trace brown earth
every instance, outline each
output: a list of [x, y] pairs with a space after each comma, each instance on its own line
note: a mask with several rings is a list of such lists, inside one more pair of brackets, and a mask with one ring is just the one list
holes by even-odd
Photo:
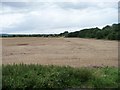
[[50, 64], [57, 65], [69, 65], [75, 67], [88, 67], [95, 66], [93, 67], [106, 66], [113, 66], [117, 67], [118, 65], [118, 43], [117, 41], [101, 40], [90, 39], [72, 38], [47, 38], [29, 37], [24, 37], [20, 38], [2, 38], [2, 63], [5, 64], [21, 63], [30, 64], [41, 64], [46, 65]]

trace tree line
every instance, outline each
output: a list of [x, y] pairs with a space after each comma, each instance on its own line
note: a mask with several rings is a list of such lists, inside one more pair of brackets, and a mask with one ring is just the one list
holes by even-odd
[[101, 29], [100, 30], [97, 26], [96, 28], [84, 29], [82, 30], [69, 33], [68, 33], [66, 37], [72, 37], [87, 38], [92, 38], [101, 39], [116, 40], [120, 40], [120, 29], [119, 31], [120, 27], [120, 24], [114, 24], [111, 26], [108, 25], [106, 26]]
[[116, 40], [120, 40], [120, 29], [119, 31], [120, 27], [120, 23], [118, 24], [112, 24], [111, 26], [109, 25], [106, 26], [101, 29], [97, 27], [95, 28], [83, 29], [79, 31], [71, 32], [66, 31], [62, 33], [58, 34], [29, 34], [25, 35], [11, 34], [12, 35], [8, 34], [3, 34], [0, 36], [5, 37], [70, 37], [68, 38], [72, 37], [85, 38], [92, 38], [101, 39]]

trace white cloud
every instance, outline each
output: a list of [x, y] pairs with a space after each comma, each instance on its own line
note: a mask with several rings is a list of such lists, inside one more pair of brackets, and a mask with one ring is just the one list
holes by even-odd
[[14, 3], [5, 3], [3, 4], [4, 8], [4, 14], [0, 14], [0, 19], [4, 19], [1, 21], [0, 20], [0, 24], [3, 24], [4, 27], [3, 32], [10, 33], [59, 33], [64, 31], [67, 30], [73, 31], [78, 30], [81, 28], [89, 27], [104, 26], [102, 25], [117, 23], [117, 3], [105, 2], [87, 2], [71, 3], [73, 2], [51, 3], [53, 2], [45, 3], [41, 2], [37, 3], [16, 3], [12, 2]]
[[13, 27], [17, 24], [21, 22], [23, 19], [24, 15], [20, 14], [6, 14], [8, 15], [4, 14], [2, 15], [0, 15], [0, 24], [4, 27]]

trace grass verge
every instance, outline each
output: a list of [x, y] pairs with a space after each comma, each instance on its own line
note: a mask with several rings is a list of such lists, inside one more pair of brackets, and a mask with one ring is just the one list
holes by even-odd
[[32, 64], [30, 65], [22, 64], [16, 65], [18, 64], [15, 64], [11, 65], [3, 65], [2, 70], [2, 83], [3, 89], [24, 88], [22, 89], [40, 88], [117, 88], [118, 86], [118, 68], [114, 67], [110, 67], [94, 68], [74, 68], [67, 66], [59, 67], [61, 66], [56, 66], [50, 65], [52, 66], [42, 65], [36, 65]]

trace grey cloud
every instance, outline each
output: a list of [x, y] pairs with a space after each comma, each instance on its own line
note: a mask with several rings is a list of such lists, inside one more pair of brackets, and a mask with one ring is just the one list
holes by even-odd
[[[106, 3], [102, 2], [80, 2], [76, 3], [70, 2], [51, 2], [53, 3], [49, 5], [55, 4], [64, 9], [83, 9], [93, 7], [100, 8], [104, 7], [102, 8], [109, 6], [113, 6], [114, 5], [113, 9], [115, 7], [116, 9], [117, 6], [115, 2], [104, 2]], [[26, 8], [30, 7], [28, 8], [33, 7], [31, 8], [39, 6], [39, 8], [43, 6], [47, 3], [49, 2], [2, 2], [3, 6], [8, 6], [14, 8], [18, 8], [21, 9]]]
[[2, 2], [3, 7], [6, 6], [13, 8], [23, 8], [27, 6], [28, 8], [28, 4], [24, 2]]
[[4, 6], [7, 7], [20, 9], [29, 8], [38, 7], [39, 5], [39, 7], [44, 5], [46, 3], [42, 2], [2, 2], [3, 8]]
[[60, 3], [57, 3], [57, 5], [64, 9], [84, 9], [92, 6], [90, 3], [86, 2], [87, 3], [83, 2], [76, 3], [68, 2], [64, 2]]
[[100, 8], [98, 9], [102, 8], [100, 9], [109, 8], [116, 8], [117, 10], [118, 6], [117, 8], [117, 3], [115, 2], [104, 2], [106, 3], [102, 2], [80, 2], [76, 3], [68, 2], [63, 2], [59, 3], [56, 3], [58, 6], [64, 9], [80, 9], [80, 10], [88, 8]]
[[[3, 11], [3, 14], [8, 14], [8, 13], [28, 13], [28, 12], [34, 11], [34, 10], [38, 10], [39, 11], [40, 9], [44, 9], [45, 7], [48, 7], [49, 8], [48, 5], [46, 5], [46, 3], [43, 2], [2, 2], [2, 11]], [[10, 11], [7, 11], [7, 9], [10, 9]], [[6, 11], [7, 11], [7, 12]]]
[[[101, 9], [108, 8], [115, 8], [117, 9], [118, 7], [116, 3], [114, 2], [105, 2], [107, 3], [101, 2], [80, 2], [76, 3], [68, 2], [54, 2], [50, 3], [46, 2], [2, 2], [3, 6], [2, 4], [3, 8], [6, 7], [12, 8], [11, 9], [11, 13], [17, 12], [26, 13], [31, 11], [32, 10], [36, 10], [40, 11], [42, 9], [49, 8], [55, 5], [60, 8], [64, 10], [74, 9], [79, 10], [84, 10], [88, 8], [94, 8], [98, 9], [97, 8]], [[5, 9], [4, 10], [5, 12]]]

